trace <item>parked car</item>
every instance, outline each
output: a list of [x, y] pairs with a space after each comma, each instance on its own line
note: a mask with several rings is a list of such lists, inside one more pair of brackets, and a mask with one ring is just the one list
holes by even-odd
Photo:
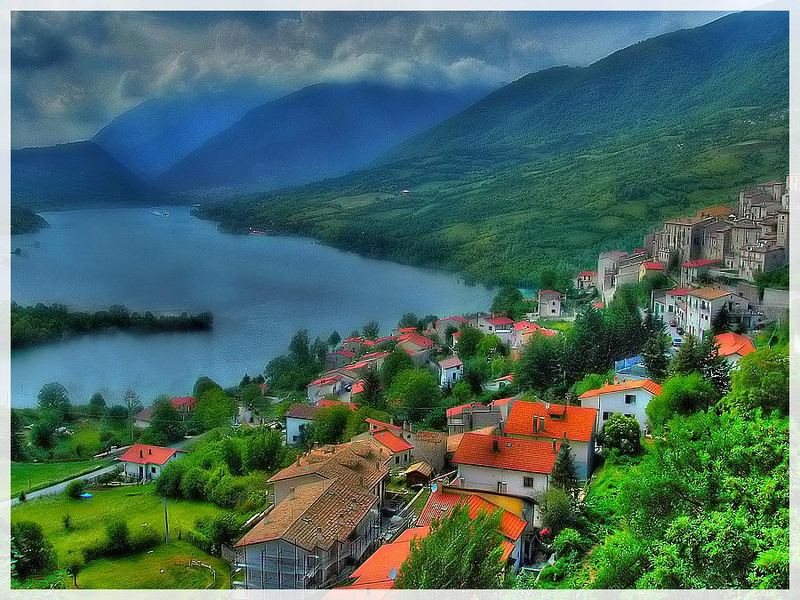
[[673, 338], [673, 344], [671, 344], [675, 347], [680, 347], [682, 344], [682, 339], [678, 337], [674, 337], [676, 338]]

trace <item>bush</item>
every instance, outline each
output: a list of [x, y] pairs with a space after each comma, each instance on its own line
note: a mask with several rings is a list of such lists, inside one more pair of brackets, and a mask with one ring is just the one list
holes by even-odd
[[163, 468], [159, 477], [157, 478], [155, 488], [157, 494], [167, 497], [181, 497], [181, 481], [186, 469], [186, 464], [183, 460], [174, 460], [167, 463]]
[[129, 530], [127, 525], [124, 521], [116, 520], [109, 523], [106, 527], [106, 543], [104, 548], [105, 552], [108, 556], [120, 556], [128, 553], [131, 548], [131, 543]]
[[207, 472], [198, 467], [191, 467], [184, 473], [180, 483], [180, 492], [183, 497], [187, 499], [201, 500], [205, 498], [205, 487], [208, 481], [209, 476]]
[[618, 413], [613, 413], [604, 424], [602, 433], [604, 451], [608, 451], [617, 450], [620, 454], [629, 455], [634, 455], [639, 453], [641, 449], [640, 432], [640, 426], [637, 420], [633, 417], [628, 417]]
[[73, 499], [78, 499], [82, 493], [86, 490], [87, 484], [86, 480], [78, 479], [70, 482], [66, 487], [65, 492], [67, 496]]
[[554, 548], [558, 557], [565, 557], [573, 553], [580, 554], [590, 546], [590, 542], [582, 537], [580, 533], [576, 529], [570, 528], [564, 528], [556, 537], [554, 541]]
[[45, 537], [39, 524], [27, 521], [21, 521], [11, 524], [11, 536], [18, 555], [16, 565], [16, 571], [20, 579], [24, 579], [29, 576], [41, 574], [51, 570], [56, 567], [56, 557], [51, 543]]
[[161, 534], [156, 531], [148, 524], [144, 524], [139, 530], [130, 535], [129, 540], [129, 548], [131, 553], [138, 553], [149, 549], [157, 545], [161, 542]]
[[19, 502], [22, 503], [26, 501], [27, 499], [27, 497], [24, 491], [21, 491], [18, 497]]
[[543, 513], [542, 518], [542, 524], [544, 528], [548, 528], [554, 533], [558, 532], [572, 524], [574, 517], [572, 503], [566, 492], [556, 487], [552, 487], [545, 492], [541, 505]]
[[65, 530], [69, 531], [72, 527], [72, 522], [71, 517], [72, 516], [67, 513], [62, 516], [62, 522], [64, 526]]

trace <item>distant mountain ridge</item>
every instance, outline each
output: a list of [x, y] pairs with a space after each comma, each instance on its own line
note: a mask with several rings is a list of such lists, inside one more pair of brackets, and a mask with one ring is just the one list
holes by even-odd
[[235, 192], [272, 189], [344, 174], [351, 170], [364, 167], [393, 145], [455, 113], [486, 92], [485, 87], [453, 91], [395, 87], [385, 84], [357, 82], [353, 83], [324, 83], [312, 85], [252, 109], [233, 125], [207, 141], [155, 180], [156, 185], [170, 191], [226, 190]]
[[571, 270], [592, 265], [599, 250], [640, 246], [641, 236], [661, 220], [707, 205], [732, 201], [740, 187], [765, 180], [785, 178], [788, 168], [788, 14], [784, 12], [747, 12], [729, 15], [701, 27], [664, 34], [625, 48], [585, 68], [558, 67], [530, 74], [486, 96], [459, 113], [385, 152], [371, 168], [327, 181], [204, 207], [199, 213], [234, 231], [248, 227], [313, 236], [329, 244], [376, 257], [458, 271], [474, 281], [535, 284], [544, 269]]

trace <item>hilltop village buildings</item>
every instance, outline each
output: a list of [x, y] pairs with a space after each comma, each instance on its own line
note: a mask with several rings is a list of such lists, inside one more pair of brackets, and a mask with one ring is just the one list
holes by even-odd
[[[431, 523], [448, 515], [457, 506], [465, 506], [473, 518], [482, 510], [501, 512], [501, 559], [510, 571], [541, 563], [549, 556], [542, 527], [541, 498], [552, 485], [553, 470], [561, 450], [570, 452], [580, 481], [592, 477], [600, 432], [613, 413], [636, 418], [643, 434], [649, 434], [647, 405], [662, 394], [662, 387], [650, 378], [639, 356], [616, 362], [613, 378], [562, 403], [538, 401], [533, 396], [504, 394], [504, 388], [514, 384], [511, 373], [482, 384], [485, 391], [496, 392], [492, 401], [465, 403], [445, 409], [446, 431], [424, 431], [409, 424], [365, 418], [364, 431], [341, 445], [314, 446], [268, 480], [269, 508], [235, 544], [235, 566], [244, 570], [243, 588], [306, 589], [337, 586], [349, 589], [391, 589], [413, 542], [429, 536]], [[769, 182], [741, 192], [737, 207], [711, 206], [690, 217], [669, 220], [633, 251], [608, 251], [599, 256], [596, 271], [581, 271], [573, 283], [583, 301], [599, 308], [608, 303], [619, 286], [652, 277], [671, 284], [653, 291], [650, 309], [678, 335], [709, 336], [716, 316], [725, 309], [732, 323], [744, 333], [785, 310], [789, 301], [777, 290], [765, 290], [763, 298], [752, 284], [755, 275], [788, 264], [788, 196], [785, 183]], [[443, 317], [418, 328], [401, 328], [394, 334], [372, 340], [357, 336], [347, 338], [326, 357], [327, 371], [308, 383], [306, 401], [288, 407], [285, 414], [286, 445], [309, 448], [305, 437], [318, 412], [334, 405], [354, 410], [369, 371], [379, 369], [391, 352], [400, 349], [416, 365], [435, 373], [442, 390], [449, 390], [464, 377], [464, 363], [458, 349], [463, 328], [468, 325], [498, 338], [510, 359], [518, 359], [526, 344], [540, 336], [552, 337], [564, 334], [547, 326], [547, 319], [568, 319], [569, 298], [557, 290], [539, 290], [537, 306], [521, 321], [494, 314]], [[719, 352], [733, 367], [755, 348], [749, 337], [735, 330], [714, 337]], [[146, 448], [126, 453], [133, 474], [145, 476], [150, 464]], [[415, 496], [400, 499], [391, 486], [402, 479]], [[408, 510], [423, 493], [429, 494], [422, 509]], [[157, 450], [154, 462], [168, 458]], [[597, 290], [601, 298], [592, 302], [592, 290]], [[191, 410], [191, 402], [183, 401], [184, 410]]]

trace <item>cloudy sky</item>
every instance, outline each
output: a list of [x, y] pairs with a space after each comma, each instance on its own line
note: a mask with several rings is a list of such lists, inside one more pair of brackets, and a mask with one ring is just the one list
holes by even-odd
[[372, 79], [398, 84], [442, 87], [509, 82], [533, 71], [556, 65], [586, 65], [634, 42], [672, 30], [700, 25], [722, 15], [708, 12], [590, 13], [346, 13], [267, 13], [17, 12], [12, 14], [12, 146], [17, 147], [87, 139], [118, 114], [152, 97], [258, 87], [277, 95], [315, 82]]

